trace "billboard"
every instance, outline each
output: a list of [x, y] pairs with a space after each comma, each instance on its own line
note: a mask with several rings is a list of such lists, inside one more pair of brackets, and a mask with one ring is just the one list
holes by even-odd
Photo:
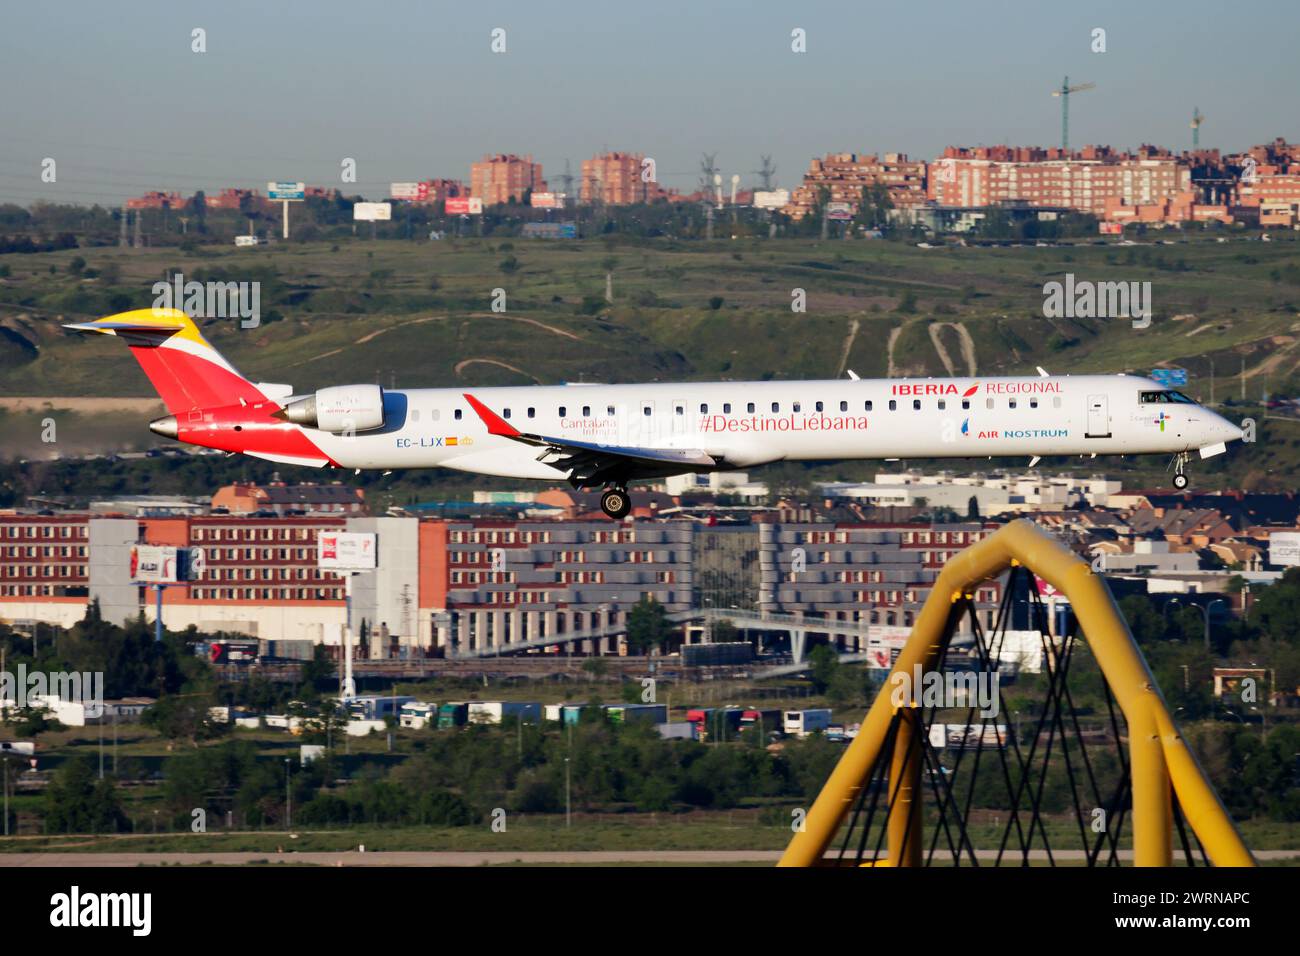
[[303, 200], [305, 196], [305, 182], [294, 182], [285, 181], [281, 182], [268, 182], [268, 198], [272, 200]]
[[910, 636], [911, 628], [906, 626], [880, 625], [871, 625], [868, 629], [868, 657], [867, 666], [871, 669], [890, 669]]
[[763, 209], [778, 209], [790, 204], [790, 191], [785, 189], [779, 189], [770, 191], [756, 191], [753, 196], [753, 207]]
[[561, 200], [560, 195], [552, 192], [535, 193], [530, 194], [530, 203], [532, 207], [539, 208], [558, 208], [561, 204]]
[[1100, 235], [1123, 235], [1124, 227], [1123, 223], [1117, 222], [1109, 222], [1103, 221], [1098, 224]]
[[460, 198], [447, 198], [446, 203], [446, 214], [451, 215], [480, 215], [483, 211], [482, 199], [475, 197], [462, 197]]
[[1275, 532], [1270, 533], [1269, 540], [1269, 555], [1268, 560], [1270, 564], [1288, 567], [1300, 566], [1300, 532]]
[[356, 202], [353, 208], [354, 220], [361, 221], [391, 221], [391, 203]]
[[834, 221], [847, 221], [853, 218], [852, 206], [848, 203], [844, 202], [832, 202], [827, 205], [827, 219]]
[[318, 567], [322, 569], [345, 570], [372, 570], [376, 568], [376, 535], [372, 533], [322, 532], [318, 536]]
[[390, 184], [390, 197], [395, 200], [424, 201], [428, 200], [429, 187], [427, 183], [421, 182], [395, 182]]
[[143, 583], [176, 583], [182, 579], [180, 566], [179, 549], [175, 547], [138, 544], [132, 546], [130, 572], [132, 580]]

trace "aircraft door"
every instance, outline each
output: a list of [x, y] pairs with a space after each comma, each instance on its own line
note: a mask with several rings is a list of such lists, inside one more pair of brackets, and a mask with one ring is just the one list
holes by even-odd
[[661, 416], [656, 414], [656, 403], [651, 400], [641, 401], [640, 412], [638, 419], [638, 427], [632, 436], [631, 444], [638, 444], [653, 445], [659, 433], [660, 426], [658, 420]]
[[1111, 433], [1108, 405], [1108, 396], [1104, 394], [1094, 394], [1087, 397], [1087, 429], [1084, 437], [1093, 438], [1110, 437]]
[[671, 433], [673, 437], [683, 436], [690, 432], [688, 406], [685, 400], [677, 399], [671, 401]]

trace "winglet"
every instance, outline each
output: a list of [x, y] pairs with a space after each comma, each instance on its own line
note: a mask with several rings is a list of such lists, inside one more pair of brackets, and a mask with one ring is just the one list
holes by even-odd
[[513, 438], [518, 437], [520, 432], [474, 397], [468, 393], [463, 393], [463, 396], [488, 428], [489, 434]]

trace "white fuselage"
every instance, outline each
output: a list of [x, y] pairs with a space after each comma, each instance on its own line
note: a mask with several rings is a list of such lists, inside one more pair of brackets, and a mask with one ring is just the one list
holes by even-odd
[[469, 393], [522, 433], [608, 446], [700, 450], [719, 459], [720, 468], [744, 468], [782, 460], [872, 459], [1178, 453], [1213, 447], [1242, 436], [1239, 428], [1199, 404], [1151, 397], [1170, 389], [1148, 379], [1125, 374], [1037, 377], [953, 378], [541, 386], [392, 390], [385, 392], [386, 424], [382, 429], [343, 437], [304, 427], [313, 443], [344, 467], [389, 469], [441, 467], [514, 478], [557, 479], [565, 473], [538, 459], [539, 449], [491, 432], [463, 397]]

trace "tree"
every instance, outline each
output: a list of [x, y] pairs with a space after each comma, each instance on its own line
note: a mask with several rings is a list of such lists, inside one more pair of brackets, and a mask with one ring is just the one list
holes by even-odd
[[144, 712], [142, 720], [170, 740], [187, 740], [196, 747], [199, 741], [216, 736], [220, 728], [209, 721], [208, 710], [215, 700], [211, 689], [182, 694], [166, 694]]
[[978, 520], [981, 518], [978, 498], [973, 495], [968, 499], [967, 518], [971, 520]]
[[809, 653], [808, 658], [810, 665], [809, 677], [817, 693], [824, 693], [835, 679], [841, 666], [838, 660], [838, 656], [832, 647], [826, 644], [820, 644]]
[[653, 648], [661, 648], [672, 632], [672, 625], [667, 621], [664, 607], [652, 596], [646, 595], [628, 613], [628, 626], [627, 641], [629, 648], [645, 654]]
[[119, 832], [128, 829], [129, 825], [118, 801], [115, 787], [111, 779], [96, 780], [89, 758], [77, 757], [68, 761], [55, 775], [45, 793], [45, 825], [47, 832], [68, 833], [90, 833]]

